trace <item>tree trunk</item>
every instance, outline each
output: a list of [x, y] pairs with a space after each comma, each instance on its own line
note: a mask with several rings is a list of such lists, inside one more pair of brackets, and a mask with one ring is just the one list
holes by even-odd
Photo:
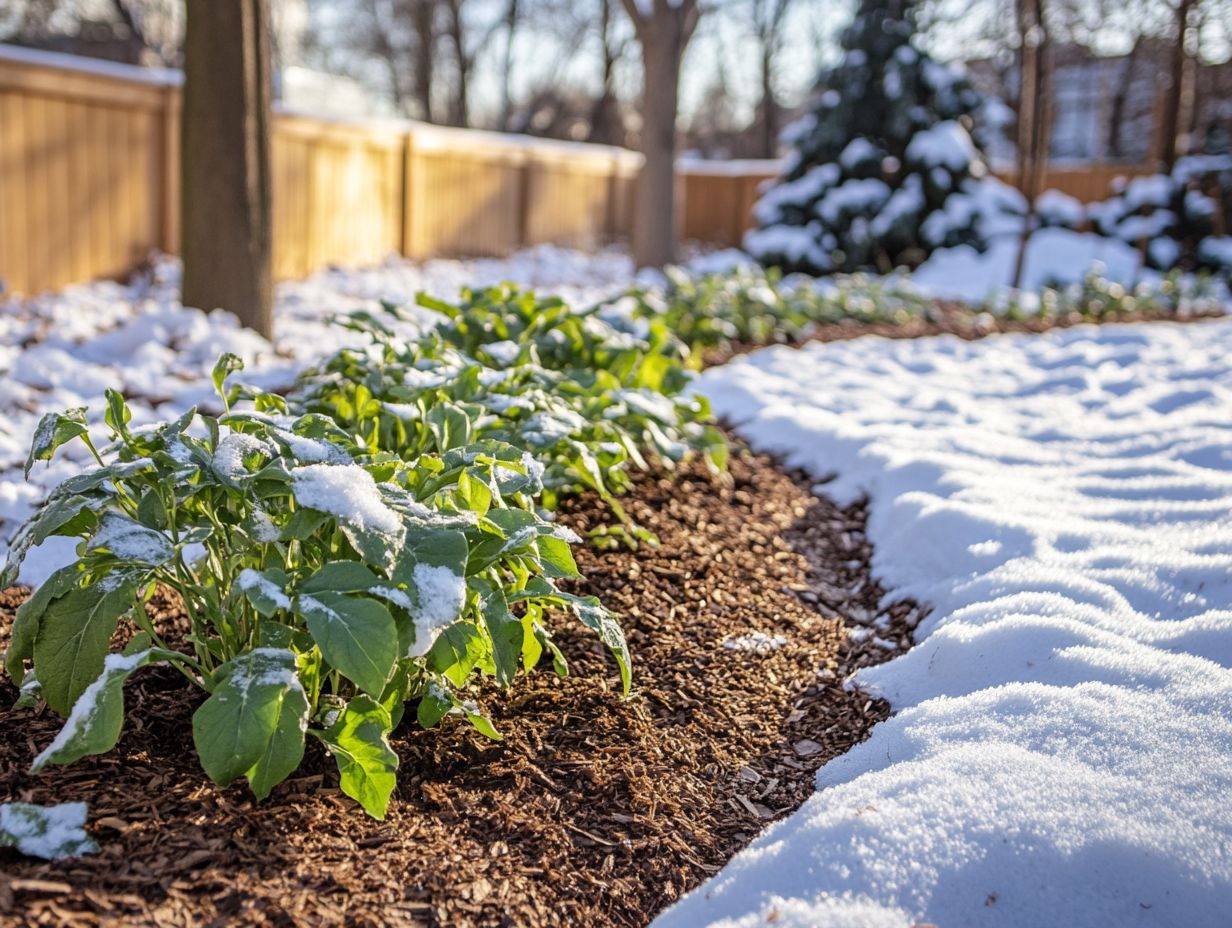
[[676, 124], [678, 109], [679, 70], [687, 36], [674, 18], [657, 17], [653, 23], [639, 30], [644, 68], [644, 88], [642, 106], [641, 146], [644, 162], [637, 190], [633, 235], [633, 250], [637, 267], [661, 267], [674, 261], [677, 230], [675, 191]]
[[449, 0], [447, 5], [450, 13], [447, 33], [454, 52], [457, 76], [450, 108], [450, 124], [456, 126], [466, 128], [469, 124], [469, 81], [472, 62], [467, 52], [460, 0]]
[[1187, 88], [1186, 45], [1190, 26], [1189, 19], [1194, 0], [1179, 0], [1176, 12], [1176, 36], [1172, 51], [1169, 71], [1170, 79], [1166, 95], [1161, 127], [1160, 166], [1163, 172], [1170, 173], [1178, 153], [1178, 138], [1183, 121], [1182, 111], [1184, 107]]
[[762, 48], [761, 63], [761, 72], [762, 94], [759, 106], [761, 126], [760, 156], [768, 159], [776, 157], [778, 141], [778, 109], [773, 90], [773, 58], [772, 49], [767, 45]]
[[270, 35], [265, 0], [188, 0], [182, 117], [183, 303], [207, 310], [222, 307], [236, 314], [242, 323], [268, 337], [272, 335], [272, 222], [270, 160]]
[[412, 0], [411, 23], [415, 38], [416, 53], [413, 67], [414, 95], [418, 104], [420, 118], [428, 122], [435, 122], [435, 111], [432, 97], [436, 34], [435, 22], [436, 16], [436, 0]]
[[1137, 62], [1145, 36], [1139, 33], [1125, 59], [1112, 100], [1110, 112], [1107, 143], [1108, 155], [1113, 159], [1123, 158], [1122, 141], [1122, 127], [1125, 117], [1125, 111], [1132, 88]]
[[512, 115], [512, 76], [514, 47], [517, 27], [519, 20], [519, 7], [518, 0], [507, 0], [505, 23], [506, 34], [501, 77], [501, 131], [509, 131]]
[[1050, 111], [1047, 101], [1049, 85], [1047, 70], [1048, 40], [1043, 14], [1043, 0], [1018, 0], [1018, 17], [1021, 40], [1020, 95], [1018, 111], [1017, 151], [1019, 188], [1027, 202], [1028, 211], [1025, 217], [1011, 284], [1015, 288], [1020, 287], [1028, 244], [1036, 222], [1035, 202], [1040, 192], [1048, 155]]

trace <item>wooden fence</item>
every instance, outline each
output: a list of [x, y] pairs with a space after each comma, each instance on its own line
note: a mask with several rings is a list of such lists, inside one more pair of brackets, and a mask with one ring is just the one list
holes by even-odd
[[[276, 277], [297, 278], [324, 266], [374, 264], [395, 253], [410, 257], [496, 255], [541, 242], [588, 249], [629, 236], [640, 155], [619, 148], [554, 142], [469, 130], [447, 129], [394, 120], [350, 122], [279, 113], [273, 130], [274, 260]], [[179, 75], [0, 46], [0, 293], [29, 293], [129, 271], [155, 248], [174, 253], [179, 246]], [[681, 233], [686, 240], [736, 246], [751, 223], [751, 210], [763, 182], [776, 174], [778, 162], [750, 161], [713, 164], [681, 162]], [[1143, 172], [1132, 165], [1050, 170], [1046, 184], [1087, 201], [1103, 198], [1113, 177]]]
[[[401, 121], [340, 122], [283, 113], [275, 118], [272, 143], [275, 275], [282, 278], [300, 277], [326, 265], [369, 265], [397, 253], [416, 258], [500, 254], [540, 242], [592, 248], [628, 235], [640, 156], [626, 150], [433, 127]], [[29, 293], [129, 271], [156, 248], [175, 253], [179, 244], [179, 75], [0, 47], [0, 291]]]

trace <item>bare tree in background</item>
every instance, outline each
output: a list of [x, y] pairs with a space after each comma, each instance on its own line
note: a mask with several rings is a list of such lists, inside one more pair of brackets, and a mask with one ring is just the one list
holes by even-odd
[[235, 313], [243, 324], [270, 338], [272, 334], [272, 224], [270, 160], [271, 52], [268, 12], [265, 0], [188, 0], [182, 117], [182, 206], [183, 304], [208, 310], [221, 307]]
[[616, 68], [628, 49], [629, 40], [619, 32], [615, 20], [618, 0], [599, 0], [598, 19], [597, 27], [600, 45], [600, 91], [595, 100], [591, 115], [589, 141], [606, 144], [623, 144], [625, 132], [615, 85]]
[[1192, 118], [1194, 91], [1193, 56], [1190, 45], [1199, 0], [1175, 0], [1174, 20], [1167, 89], [1165, 94], [1160, 126], [1160, 143], [1159, 162], [1161, 171], [1170, 172], [1186, 141], [1187, 129]]
[[774, 84], [776, 62], [784, 40], [784, 24], [793, 0], [750, 0], [752, 25], [759, 49], [761, 94], [757, 112], [757, 126], [760, 136], [758, 151], [759, 157], [774, 158], [778, 150], [779, 122], [779, 106], [775, 97]]
[[642, 53], [643, 75], [641, 146], [644, 162], [637, 190], [633, 235], [634, 260], [639, 267], [660, 267], [674, 261], [676, 240], [675, 165], [680, 68], [684, 53], [700, 19], [698, 0], [621, 0], [633, 24]]
[[1048, 157], [1049, 129], [1051, 124], [1049, 58], [1049, 35], [1044, 13], [1043, 0], [1015, 0], [1017, 25], [1020, 42], [1020, 88], [1017, 115], [1017, 161], [1019, 188], [1027, 202], [1028, 211], [1025, 217], [1011, 285], [1016, 288], [1020, 285], [1029, 238], [1034, 230], [1036, 217], [1035, 202], [1042, 188]]

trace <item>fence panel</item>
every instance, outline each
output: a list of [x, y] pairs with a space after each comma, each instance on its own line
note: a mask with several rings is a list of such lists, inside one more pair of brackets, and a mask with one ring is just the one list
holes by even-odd
[[[329, 264], [364, 265], [398, 252], [410, 257], [499, 255], [544, 242], [590, 249], [630, 235], [641, 156], [619, 149], [398, 122], [340, 122], [279, 113], [273, 130], [274, 272], [278, 278], [300, 277]], [[155, 248], [176, 252], [180, 234], [179, 157], [180, 75], [0, 46], [0, 278], [7, 292], [28, 293], [128, 271]], [[777, 173], [779, 162], [753, 161], [710, 163], [681, 163], [682, 233], [686, 239], [729, 247], [740, 244], [762, 184]], [[1146, 173], [1133, 165], [1095, 165], [1049, 170], [1046, 185], [1088, 202], [1104, 198], [1114, 177]]]
[[164, 89], [158, 82], [120, 80], [105, 74], [75, 74], [18, 60], [0, 59], [0, 278], [9, 292], [28, 292], [126, 272], [162, 241], [162, 206], [166, 164], [163, 131]]

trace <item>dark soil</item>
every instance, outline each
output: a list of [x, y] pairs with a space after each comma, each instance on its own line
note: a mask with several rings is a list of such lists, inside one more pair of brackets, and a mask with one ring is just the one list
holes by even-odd
[[[909, 602], [878, 611], [883, 591], [871, 577], [863, 505], [842, 509], [811, 495], [806, 480], [782, 474], [769, 459], [740, 452], [722, 479], [696, 465], [675, 476], [644, 476], [626, 504], [632, 516], [662, 539], [660, 550], [578, 552], [586, 589], [623, 614], [635, 665], [635, 697], [621, 701], [611, 660], [586, 632], [564, 624], [557, 637], [573, 668], [566, 680], [542, 670], [520, 680], [509, 696], [483, 685], [475, 693], [506, 736], [490, 743], [458, 724], [427, 732], [407, 723], [392, 738], [402, 761], [398, 787], [388, 820], [376, 823], [339, 792], [333, 767], [312, 739], [302, 770], [259, 806], [241, 785], [219, 790], [201, 773], [192, 747], [190, 717], [200, 698], [177, 673], [157, 667], [138, 672], [127, 686], [128, 723], [117, 750], [33, 778], [25, 773], [32, 758], [56, 733], [60, 721], [46, 710], [14, 710], [15, 689], [0, 684], [0, 798], [47, 803], [85, 799], [101, 854], [49, 864], [0, 850], [0, 923], [62, 925], [641, 925], [714, 872], [769, 822], [797, 808], [813, 789], [814, 770], [865, 738], [889, 707], [841, 685], [850, 671], [906, 648], [920, 612]], [[561, 520], [581, 530], [608, 518], [592, 499], [568, 502]], [[725, 642], [753, 632], [785, 636], [787, 644], [766, 653], [729, 648]], [[0, 592], [0, 638], [25, 591]], [[159, 596], [151, 606], [157, 622], [178, 622], [174, 602]], [[847, 625], [876, 621], [879, 635], [849, 636]]]
[[[1077, 313], [1047, 317], [1032, 316], [1019, 320], [1009, 320], [987, 313], [973, 311], [967, 304], [951, 301], [937, 301], [930, 306], [931, 319], [913, 317], [900, 322], [865, 323], [854, 319], [819, 326], [799, 343], [843, 341], [866, 335], [874, 335], [895, 339], [909, 339], [946, 334], [970, 341], [1001, 333], [1024, 333], [1031, 334], [1088, 324], [1133, 323], [1164, 321], [1186, 323], [1221, 317], [1221, 312], [1196, 312], [1188, 315], [1151, 311], [1115, 314], [1096, 320]], [[724, 348], [711, 349], [704, 354], [705, 366], [715, 366], [740, 355], [766, 347], [761, 344], [735, 343]]]

